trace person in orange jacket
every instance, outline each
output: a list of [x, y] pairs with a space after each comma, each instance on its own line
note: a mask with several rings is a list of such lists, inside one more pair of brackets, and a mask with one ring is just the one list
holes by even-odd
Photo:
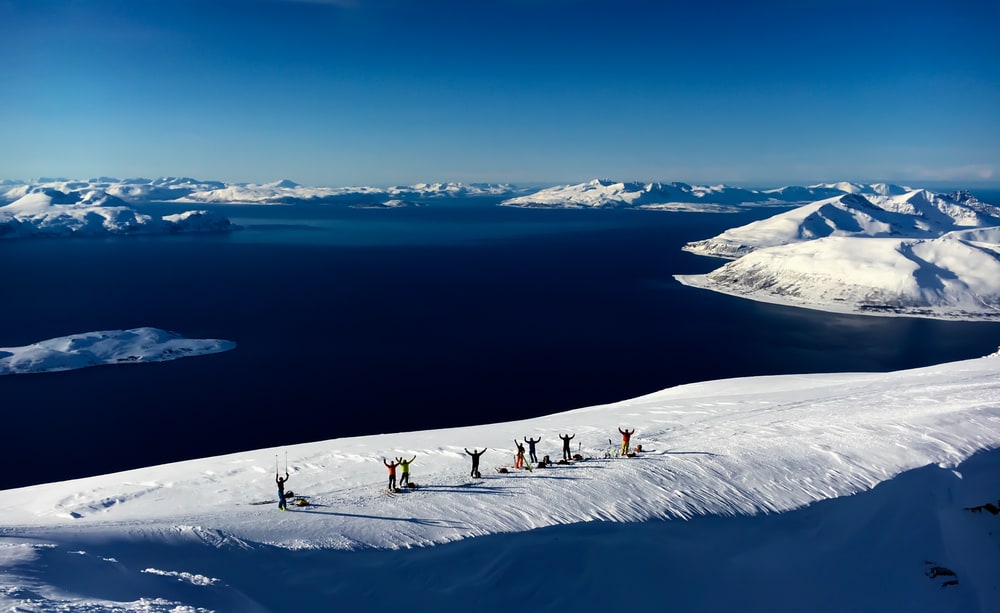
[[384, 465], [388, 468], [389, 478], [389, 491], [396, 489], [396, 468], [399, 464], [398, 462], [388, 463], [384, 457], [383, 460]]
[[619, 426], [618, 430], [622, 436], [622, 444], [621, 453], [623, 456], [627, 456], [630, 450], [630, 437], [634, 434], [635, 430], [634, 427], [631, 431], [627, 430], [622, 430]]

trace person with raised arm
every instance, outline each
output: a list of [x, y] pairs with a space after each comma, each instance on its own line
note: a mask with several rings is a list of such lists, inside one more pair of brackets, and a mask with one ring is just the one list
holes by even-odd
[[401, 470], [400, 487], [409, 486], [409, 467], [411, 463], [415, 460], [415, 455], [409, 460], [405, 460], [401, 457], [396, 459]]
[[571, 435], [564, 435], [560, 434], [559, 437], [563, 442], [563, 459], [568, 461], [572, 459], [571, 455], [570, 444], [570, 440], [575, 437], [575, 433]]
[[534, 463], [539, 463], [536, 455], [536, 444], [541, 441], [541, 437], [535, 439], [531, 439], [527, 437], [524, 437], [524, 441], [529, 445], [529, 457], [530, 461]]
[[481, 451], [475, 451], [477, 450], [469, 451], [466, 447], [465, 449], [466, 453], [472, 457], [472, 468], [470, 474], [470, 476], [477, 478], [481, 477], [479, 469], [479, 465], [480, 457], [488, 450], [485, 448]]
[[396, 488], [396, 468], [399, 464], [398, 462], [388, 463], [384, 457], [383, 459], [384, 465], [388, 468], [389, 478], [389, 486], [388, 488], [390, 492], [394, 491]]
[[524, 468], [525, 460], [525, 451], [524, 446], [515, 439], [514, 442], [516, 446], [516, 451], [514, 468], [517, 469]]
[[634, 427], [630, 432], [628, 429], [622, 430], [619, 426], [618, 430], [622, 436], [622, 441], [621, 456], [628, 456], [630, 449], [630, 438], [635, 432]]
[[277, 485], [278, 495], [278, 506], [279, 510], [287, 511], [284, 488], [285, 483], [290, 477], [286, 469], [285, 477], [281, 479], [276, 471], [275, 481]]

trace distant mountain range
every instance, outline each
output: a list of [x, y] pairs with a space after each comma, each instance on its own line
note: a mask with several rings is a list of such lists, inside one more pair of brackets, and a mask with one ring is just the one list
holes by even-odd
[[692, 209], [688, 205], [720, 207], [746, 205], [781, 205], [810, 202], [851, 193], [858, 194], [885, 195], [906, 193], [909, 188], [887, 184], [872, 184], [866, 185], [851, 183], [821, 184], [807, 187], [793, 186], [767, 190], [755, 190], [721, 185], [709, 186], [691, 185], [679, 182], [663, 183], [620, 182], [604, 179], [572, 185], [557, 186], [505, 200], [502, 205], [529, 208], [627, 208], [650, 209]]
[[0, 200], [13, 201], [28, 194], [41, 191], [71, 193], [99, 191], [128, 203], [165, 202], [219, 204], [338, 204], [368, 206], [387, 204], [393, 206], [419, 199], [488, 196], [512, 196], [523, 192], [510, 185], [502, 184], [423, 183], [410, 186], [399, 186], [386, 188], [366, 187], [305, 187], [287, 179], [261, 184], [207, 181], [184, 177], [166, 177], [155, 179], [117, 179], [106, 176], [83, 181], [49, 178], [45, 178], [32, 182], [0, 181]]
[[43, 178], [30, 182], [0, 180], [0, 201], [12, 202], [33, 192], [75, 194], [100, 191], [125, 203], [167, 202], [219, 204], [338, 204], [352, 206], [377, 206], [392, 202], [391, 206], [438, 198], [499, 197], [503, 206], [534, 208], [616, 208], [726, 210], [739, 205], [781, 205], [810, 202], [851, 193], [866, 195], [898, 195], [908, 192], [910, 188], [886, 184], [833, 183], [808, 186], [791, 186], [767, 190], [757, 190], [721, 185], [705, 186], [674, 182], [622, 182], [603, 179], [577, 184], [535, 189], [519, 188], [510, 184], [470, 183], [422, 183], [409, 186], [379, 187], [307, 187], [286, 179], [268, 183], [230, 183], [182, 177], [166, 177], [155, 179], [119, 179], [108, 177], [99, 177], [86, 180]]

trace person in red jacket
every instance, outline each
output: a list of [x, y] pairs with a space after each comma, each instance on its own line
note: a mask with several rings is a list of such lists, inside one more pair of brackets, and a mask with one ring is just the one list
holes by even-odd
[[621, 454], [624, 456], [628, 456], [630, 449], [630, 437], [634, 434], [635, 430], [634, 427], [631, 431], [627, 430], [622, 430], [619, 426], [618, 430], [622, 436], [622, 443]]
[[388, 468], [389, 478], [389, 490], [391, 491], [396, 489], [396, 467], [400, 464], [397, 462], [389, 463], [383, 458], [384, 465]]

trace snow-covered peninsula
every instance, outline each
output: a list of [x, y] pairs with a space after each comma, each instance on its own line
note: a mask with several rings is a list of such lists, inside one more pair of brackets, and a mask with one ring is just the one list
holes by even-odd
[[168, 234], [206, 232], [227, 232], [238, 228], [226, 218], [210, 212], [194, 210], [158, 217], [142, 213], [124, 201], [104, 191], [92, 189], [72, 191], [62, 191], [54, 189], [42, 189], [26, 193], [11, 203], [0, 207], [0, 239], [46, 237]]
[[851, 193], [817, 201], [754, 223], [728, 230], [713, 238], [688, 243], [686, 251], [735, 260], [706, 275], [674, 275], [681, 283], [757, 300], [837, 312], [928, 317], [965, 320], [1000, 319], [1000, 209], [965, 193], [937, 194], [924, 190], [912, 190], [899, 194], [888, 192], [878, 195]]
[[188, 339], [176, 333], [150, 327], [142, 327], [125, 330], [110, 330], [77, 334], [46, 340], [20, 347], [0, 347], [0, 375], [39, 373], [69, 370], [101, 365], [147, 363], [164, 361], [228, 351], [236, 347], [236, 342], [214, 339]]
[[[267, 611], [348, 608], [428, 610], [456, 607], [498, 612], [527, 599], [536, 610], [603, 610], [622, 607], [709, 611], [893, 610], [989, 612], [1000, 605], [1000, 356], [994, 356], [900, 372], [796, 375], [737, 379], [679, 386], [638, 398], [510, 423], [350, 438], [245, 452], [0, 492], [0, 605], [17, 610]], [[562, 458], [560, 435], [571, 435], [572, 462], [518, 471], [513, 468], [514, 441], [540, 438], [536, 455]], [[416, 485], [387, 496], [384, 459], [416, 457], [410, 472]], [[275, 474], [288, 471], [289, 512], [276, 509]], [[621, 428], [634, 429], [634, 457], [613, 457]], [[485, 449], [480, 480], [470, 477], [468, 450]], [[286, 411], [277, 420], [285, 427], [308, 418]], [[18, 458], [17, 470], [30, 470], [30, 458]]]

